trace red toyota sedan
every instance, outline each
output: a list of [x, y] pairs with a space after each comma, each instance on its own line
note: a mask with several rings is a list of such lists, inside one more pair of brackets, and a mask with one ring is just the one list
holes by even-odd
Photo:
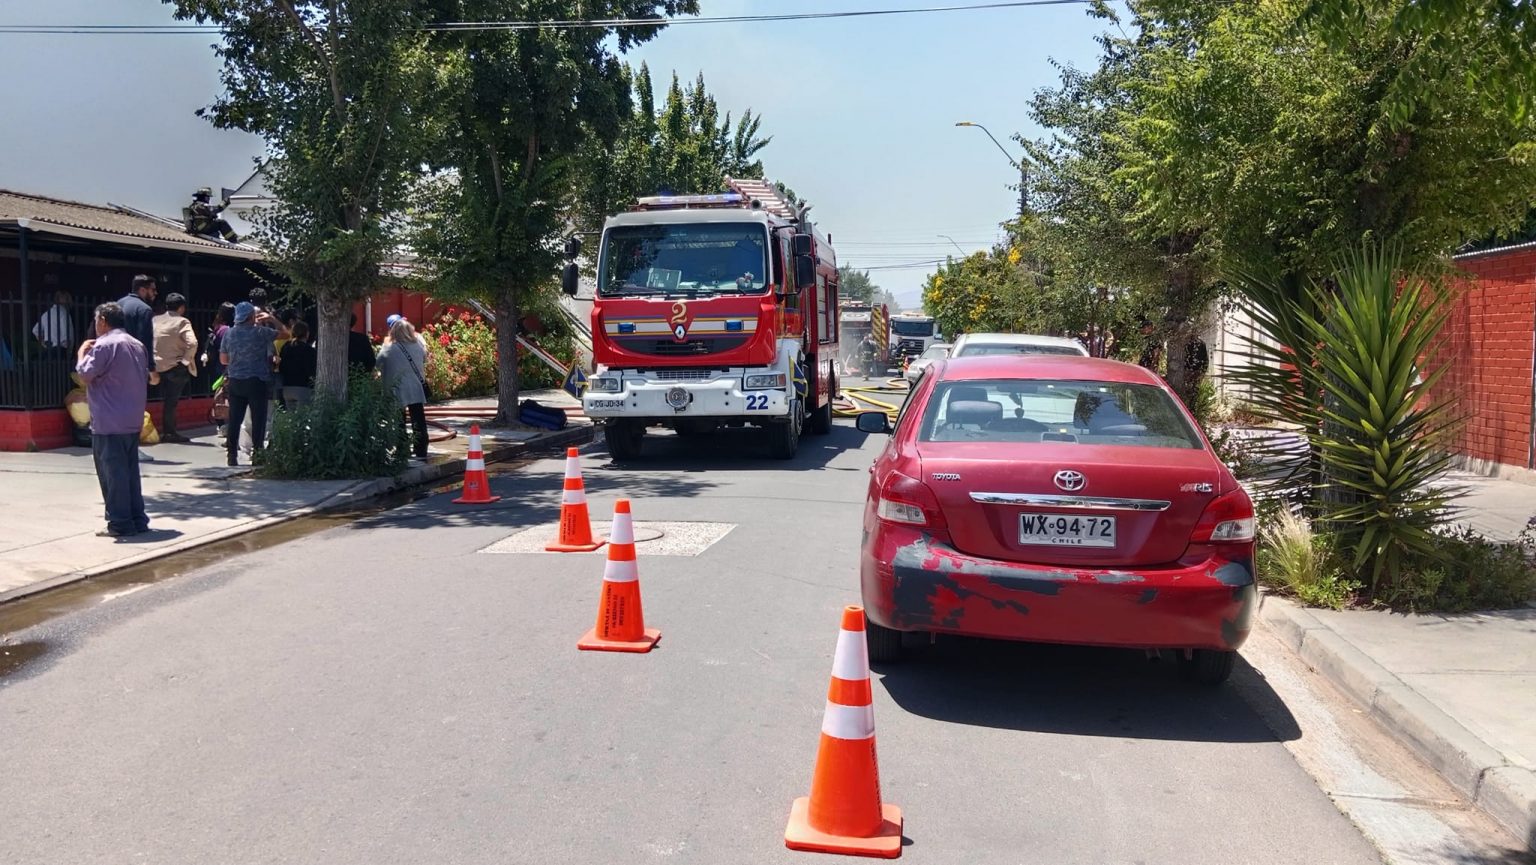
[[991, 356], [935, 361], [914, 387], [893, 428], [883, 412], [858, 416], [858, 429], [892, 435], [873, 467], [864, 520], [861, 581], [871, 659], [890, 661], [900, 656], [903, 632], [958, 634], [989, 638], [1175, 651], [1189, 677], [1213, 685], [1225, 680], [1250, 629], [1257, 598], [1254, 570], [1255, 522], [1253, 504], [1180, 402], [1158, 376], [1137, 366], [1098, 358], [1057, 356]]

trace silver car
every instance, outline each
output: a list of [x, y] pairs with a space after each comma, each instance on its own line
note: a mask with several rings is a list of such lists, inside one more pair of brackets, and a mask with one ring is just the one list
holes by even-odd
[[1009, 355], [1034, 354], [1088, 356], [1088, 352], [1081, 343], [1074, 339], [1041, 335], [998, 333], [968, 333], [960, 336], [954, 343], [948, 357], [967, 357], [985, 355]]
[[923, 371], [932, 361], [945, 358], [949, 356], [951, 345], [944, 343], [936, 343], [927, 348], [921, 355], [910, 362], [904, 374], [907, 381], [915, 383], [921, 375]]

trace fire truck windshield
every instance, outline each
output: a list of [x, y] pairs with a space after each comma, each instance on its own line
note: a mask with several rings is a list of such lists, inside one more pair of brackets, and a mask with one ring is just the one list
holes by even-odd
[[762, 223], [700, 223], [618, 226], [607, 230], [600, 258], [599, 286], [602, 296], [690, 295], [725, 293], [762, 294], [768, 283], [768, 234]]

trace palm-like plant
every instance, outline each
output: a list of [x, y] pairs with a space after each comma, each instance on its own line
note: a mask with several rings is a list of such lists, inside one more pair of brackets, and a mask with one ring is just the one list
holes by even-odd
[[[1253, 366], [1241, 376], [1267, 414], [1300, 424], [1311, 442], [1314, 511], [1356, 569], [1368, 578], [1371, 596], [1391, 597], [1408, 559], [1436, 555], [1435, 530], [1455, 515], [1450, 503], [1457, 490], [1440, 482], [1451, 458], [1441, 445], [1457, 421], [1454, 405], [1445, 396], [1432, 396], [1447, 367], [1425, 367], [1425, 361], [1449, 314], [1450, 298], [1424, 270], [1406, 269], [1400, 249], [1366, 244], [1337, 258], [1332, 279], [1292, 292], [1253, 280], [1241, 281], [1255, 320], [1267, 339], [1249, 354], [1270, 364]], [[1289, 370], [1273, 362], [1290, 357]]]

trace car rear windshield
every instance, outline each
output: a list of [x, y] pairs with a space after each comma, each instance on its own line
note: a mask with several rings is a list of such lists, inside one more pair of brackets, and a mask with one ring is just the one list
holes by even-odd
[[1084, 352], [1070, 346], [1043, 344], [1011, 343], [967, 343], [956, 356], [983, 356], [1000, 355], [1004, 356], [1021, 355], [1060, 355], [1083, 356]]
[[1164, 390], [1150, 385], [1087, 381], [1010, 379], [939, 383], [927, 401], [919, 440], [930, 442], [953, 442], [1066, 443], [1194, 449], [1202, 449], [1204, 444], [1182, 410]]

